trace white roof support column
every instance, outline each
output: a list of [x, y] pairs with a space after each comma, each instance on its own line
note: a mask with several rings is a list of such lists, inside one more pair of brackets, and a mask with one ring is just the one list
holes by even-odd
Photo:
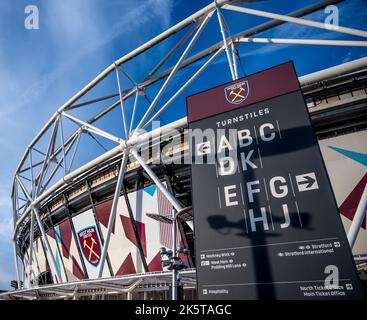
[[123, 138], [117, 137], [109, 133], [90, 124], [71, 115], [64, 112], [62, 114], [74, 122], [80, 125], [82, 128], [105, 138], [115, 142], [119, 144], [123, 142], [125, 140], [121, 139]]
[[[62, 155], [61, 159], [57, 162], [55, 167], [48, 177], [43, 186], [41, 190], [41, 193], [47, 188], [49, 184], [52, 180], [62, 163], [64, 163], [65, 166], [66, 164], [65, 160], [64, 162], [64, 157], [66, 157], [69, 153], [72, 147], [79, 137], [80, 139], [80, 134], [73, 136], [73, 139], [67, 147], [65, 151], [64, 155]], [[64, 175], [66, 175], [70, 168], [68, 169], [67, 169]]]
[[[54, 256], [49, 242], [41, 219], [39, 215], [38, 209], [35, 207], [33, 207], [32, 210], [37, 222], [39, 228], [41, 232], [41, 238], [43, 242], [44, 246], [48, 252], [50, 257], [51, 257], [51, 261], [52, 265], [55, 270], [57, 276], [57, 280], [60, 284], [62, 280], [62, 279], [61, 275], [58, 268], [57, 269], [56, 261]], [[47, 253], [46, 255], [46, 259], [48, 259]]]
[[[13, 248], [14, 258], [14, 262], [16, 274], [16, 278], [18, 286], [18, 289], [21, 289], [20, 275], [19, 272], [18, 258], [17, 251], [16, 240], [12, 239]], [[17, 218], [17, 182], [15, 181], [13, 185], [12, 201], [13, 203], [13, 225], [14, 229], [15, 229]]]
[[21, 289], [21, 285], [19, 272], [18, 259], [17, 253], [16, 250], [16, 244], [14, 240], [11, 242], [13, 242], [13, 246], [14, 262], [16, 274], [16, 278], [18, 286], [18, 290]]
[[62, 150], [62, 155], [64, 170], [64, 175], [68, 174], [67, 173], [66, 155], [65, 148], [65, 144], [64, 133], [63, 126], [62, 117], [60, 114], [59, 118], [59, 122], [60, 136], [60, 142]]
[[163, 111], [172, 103], [173, 103], [178, 96], [183, 93], [184, 90], [202, 73], [217, 57], [221, 54], [224, 49], [224, 47], [222, 47], [213, 54], [203, 65], [175, 94], [153, 115], [151, 119], [146, 122], [143, 127], [143, 129], [146, 129]]
[[359, 30], [351, 28], [348, 28], [332, 24], [322, 23], [304, 19], [292, 17], [286, 15], [270, 13], [270, 12], [263, 11], [226, 4], [222, 7], [228, 10], [240, 12], [245, 13], [252, 15], [264, 17], [302, 25], [304, 25], [331, 31], [333, 31], [367, 38], [367, 31]]
[[[158, 177], [150, 167], [145, 163], [144, 159], [140, 156], [135, 148], [131, 148], [131, 153], [136, 159], [140, 164], [145, 171], [160, 190], [166, 198], [172, 205], [177, 212], [176, 215], [177, 215], [185, 209], [175, 197], [175, 196], [170, 193], [169, 191], [163, 184]], [[193, 224], [189, 223], [188, 222], [188, 226], [193, 230]]]
[[128, 131], [126, 119], [125, 107], [123, 102], [123, 98], [122, 96], [120, 79], [119, 74], [119, 70], [117, 64], [115, 63], [116, 80], [117, 80], [119, 94], [120, 100], [120, 104], [122, 116], [123, 124], [124, 129], [125, 139], [128, 139]]
[[122, 187], [127, 162], [128, 158], [128, 150], [123, 155], [121, 162], [120, 168], [116, 185], [113, 199], [111, 209], [108, 225], [106, 239], [102, 251], [99, 270], [98, 273], [98, 278], [101, 278], [103, 273], [106, 258], [108, 250], [111, 234], [115, 221], [118, 203]]
[[152, 102], [145, 114], [144, 114], [136, 128], [137, 132], [142, 126], [152, 111], [165, 90], [170, 82], [172, 78], [179, 69], [182, 63], [188, 54], [200, 35], [206, 25], [209, 21], [213, 13], [213, 11], [207, 14], [207, 15], [194, 35], [187, 46], [183, 53], [170, 73], [159, 91]]
[[326, 40], [320, 39], [322, 40], [316, 39], [297, 39], [275, 38], [241, 38], [237, 41], [242, 42], [253, 43], [276, 44], [288, 44], [305, 45], [309, 45], [344, 46], [354, 46], [367, 47], [367, 41], [362, 41], [340, 40]]
[[34, 241], [34, 214], [32, 211], [31, 215], [31, 219], [30, 223], [31, 223], [30, 229], [29, 240], [30, 253], [29, 262], [30, 267], [29, 282], [29, 286], [32, 286], [31, 281], [31, 276], [33, 272], [32, 263], [33, 265], [33, 253], [34, 247], [33, 243]]
[[149, 166], [149, 165], [146, 164], [144, 160], [138, 153], [134, 148], [131, 148], [131, 153], [136, 159], [149, 176], [161, 191], [167, 199], [177, 211], [181, 211], [183, 208], [182, 206], [177, 200], [168, 190]]
[[239, 78], [238, 73], [237, 63], [235, 53], [236, 49], [235, 47], [236, 45], [232, 40], [231, 45], [232, 59], [235, 75], [235, 80], [237, 80]]
[[53, 148], [56, 138], [58, 129], [59, 121], [56, 119], [54, 122], [54, 127], [53, 127], [49, 143], [47, 149], [47, 150], [42, 166], [42, 168], [35, 180], [35, 186], [34, 197], [37, 197], [44, 179], [44, 175], [49, 164], [49, 158], [51, 151]]
[[[39, 228], [41, 232], [41, 238], [43, 242], [44, 246], [48, 252], [51, 259], [52, 266], [54, 267], [57, 277], [57, 281], [60, 282], [62, 281], [61, 275], [57, 267], [55, 258], [54, 256], [45, 231], [44, 228], [42, 221], [39, 215], [38, 209], [35, 206], [31, 205], [32, 214], [33, 214], [36, 219]], [[17, 175], [16, 178], [26, 196], [31, 203], [32, 199], [26, 190], [21, 180], [20, 180]], [[46, 259], [49, 260], [47, 254], [46, 255]], [[30, 247], [32, 250], [32, 244], [31, 242]]]
[[347, 236], [350, 247], [353, 248], [361, 226], [363, 222], [367, 212], [367, 185], [366, 185], [363, 192], [360, 200], [355, 214]]
[[226, 35], [224, 29], [224, 20], [221, 12], [219, 8], [217, 8], [217, 16], [223, 41], [227, 57], [230, 70], [232, 78], [232, 80], [236, 80], [236, 77], [234, 69], [233, 63], [229, 50], [229, 48]]
[[138, 103], [139, 93], [139, 89], [137, 86], [136, 95], [135, 93], [135, 98], [134, 102], [132, 115], [130, 120], [129, 133], [129, 137], [131, 134], [135, 119], [136, 110]]

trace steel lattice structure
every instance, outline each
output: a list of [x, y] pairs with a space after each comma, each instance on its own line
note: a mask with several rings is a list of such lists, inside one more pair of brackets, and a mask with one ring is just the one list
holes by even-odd
[[[237, 47], [246, 42], [254, 42], [274, 44], [281, 43], [303, 45], [311, 44], [320, 45], [367, 46], [367, 41], [255, 38], [254, 35], [273, 28], [284, 23], [291, 23], [367, 38], [367, 32], [303, 19], [299, 18], [329, 5], [337, 3], [341, 0], [329, 0], [283, 15], [250, 9], [237, 3], [250, 1], [217, 0], [114, 62], [58, 109], [28, 146], [14, 174], [12, 194], [14, 222], [14, 255], [18, 284], [20, 280], [17, 259], [21, 254], [19, 247], [19, 237], [25, 227], [30, 225], [29, 244], [33, 243], [35, 226], [39, 229], [43, 244], [51, 257], [49, 264], [55, 266], [56, 262], [45, 233], [43, 205], [56, 194], [61, 194], [68, 186], [102, 166], [112, 159], [119, 159], [120, 164], [105, 244], [103, 248], [99, 273], [101, 277], [108, 247], [111, 231], [116, 214], [117, 203], [127, 166], [134, 159], [162, 192], [175, 209], [176, 215], [186, 210], [161, 181], [150, 167], [147, 160], [139, 154], [138, 149], [146, 141], [172, 129], [186, 125], [186, 117], [152, 131], [151, 125], [168, 107], [173, 106], [175, 101], [208, 67], [220, 55], [225, 54], [232, 79], [238, 79], [237, 62]], [[163, 56], [154, 69], [149, 71], [143, 81], [138, 82], [125, 70], [124, 65], [128, 62], [132, 63], [142, 54], [154, 49], [157, 45], [181, 31], [185, 33], [183, 37]], [[92, 136], [97, 144], [99, 136], [115, 145], [96, 158], [73, 169], [74, 162], [80, 146], [79, 141], [85, 135]], [[226, 29], [225, 14], [227, 10], [268, 18], [270, 21], [235, 34]], [[223, 40], [198, 53], [189, 55], [198, 38], [205, 37], [207, 23], [212, 19], [218, 19], [218, 32]], [[80, 100], [109, 76], [115, 74], [118, 92], [87, 101]], [[161, 97], [181, 69], [201, 64], [165, 103], [161, 103]], [[98, 127], [98, 122], [120, 107], [123, 133], [118, 136]], [[109, 100], [114, 99], [113, 103], [96, 112], [86, 121], [72, 114], [73, 110]], [[156, 84], [160, 87], [141, 118], [135, 118], [141, 104], [141, 98]], [[181, 50], [179, 57], [173, 66], [166, 67], [166, 62]], [[67, 133], [65, 129], [67, 123], [75, 123], [77, 128]], [[122, 87], [121, 76], [132, 84], [128, 87]], [[128, 118], [127, 106], [128, 101], [133, 107]], [[41, 151], [45, 141], [47, 142], [45, 151]], [[149, 130], [142, 134], [141, 129]], [[36, 161], [36, 155], [42, 159]], [[55, 177], [61, 178], [54, 182]], [[30, 248], [32, 257], [32, 244]]]

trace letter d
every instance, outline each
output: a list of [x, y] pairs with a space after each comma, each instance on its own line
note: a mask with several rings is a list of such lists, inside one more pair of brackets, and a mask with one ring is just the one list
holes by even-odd
[[219, 167], [218, 174], [222, 176], [231, 175], [233, 175], [236, 171], [236, 166], [234, 161], [233, 158], [229, 157], [222, 157], [218, 159]]

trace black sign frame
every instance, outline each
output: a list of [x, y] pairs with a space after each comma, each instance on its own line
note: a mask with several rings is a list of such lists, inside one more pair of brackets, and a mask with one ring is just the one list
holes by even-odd
[[[289, 104], [295, 101], [308, 125], [304, 132], [308, 138], [306, 145], [302, 145], [300, 149], [313, 148], [314, 155], [318, 153], [318, 170], [303, 172], [298, 172], [286, 178], [287, 184], [280, 178], [272, 184], [273, 189], [287, 186], [288, 190], [287, 196], [293, 193], [294, 199], [297, 191], [304, 194], [320, 189], [319, 180], [323, 184], [325, 203], [327, 212], [334, 208], [334, 230], [338, 235], [338, 241], [332, 239], [324, 238], [317, 242], [301, 240], [295, 249], [293, 243], [288, 250], [278, 251], [276, 258], [273, 251], [269, 257], [251, 268], [247, 266], [257, 259], [249, 259], [250, 253], [242, 254], [234, 250], [226, 252], [219, 247], [216, 254], [203, 253], [202, 246], [210, 246], [201, 235], [206, 233], [206, 238], [210, 238], [211, 243], [215, 242], [214, 236], [222, 244], [228, 244], [225, 237], [216, 237], [213, 228], [221, 229], [225, 225], [231, 225], [239, 229], [239, 220], [235, 224], [224, 215], [206, 224], [201, 220], [201, 212], [205, 211], [202, 206], [198, 204], [199, 193], [196, 185], [199, 179], [201, 186], [212, 175], [208, 172], [197, 177], [196, 164], [192, 163], [192, 196], [195, 230], [195, 245], [197, 272], [198, 294], [199, 299], [359, 299], [363, 297], [362, 288], [359, 281], [351, 250], [348, 244], [340, 216], [337, 211], [337, 204], [315, 134], [311, 124], [307, 107], [302, 94], [294, 68], [293, 63], [289, 62], [255, 74], [187, 97], [187, 102], [189, 129], [202, 128], [220, 129], [222, 120], [233, 129], [233, 123], [228, 124], [229, 120], [238, 119], [246, 114], [250, 117], [251, 123], [256, 123], [253, 119], [269, 116], [273, 109], [266, 105], [276, 103], [279, 109], [283, 100]], [[298, 265], [293, 261], [302, 260], [298, 257], [311, 256], [311, 259], [302, 259], [326, 264], [324, 260], [336, 261], [329, 257], [339, 255], [348, 261], [341, 270], [333, 264], [325, 265], [323, 279], [309, 279], [293, 281], [279, 281], [275, 283], [267, 283], [268, 275], [274, 271], [281, 273], [279, 266], [283, 266], [288, 274], [297, 273], [288, 268], [288, 264]], [[247, 231], [257, 232], [256, 225], [259, 221], [263, 223], [264, 233], [270, 229], [270, 217], [273, 231], [275, 218], [279, 220], [280, 225], [284, 227], [288, 224], [286, 214], [281, 219], [277, 216], [273, 216], [269, 205], [270, 216], [267, 208], [264, 213], [261, 208], [261, 219], [254, 214], [254, 209], [248, 206], [251, 195], [253, 201], [261, 182], [249, 186], [251, 191], [247, 190], [247, 194], [250, 198], [244, 199], [243, 184], [241, 190], [243, 206], [248, 210], [242, 223], [246, 225]], [[238, 276], [241, 272], [241, 263], [245, 272], [252, 273], [253, 285], [231, 282], [223, 285], [218, 282], [231, 278], [231, 274]], [[263, 258], [269, 255], [265, 251], [278, 245], [271, 242], [265, 246], [261, 241], [252, 245], [257, 248], [254, 253], [264, 251], [260, 256]], [[300, 212], [298, 202], [294, 201], [296, 208], [286, 208], [282, 206], [284, 213], [297, 211], [301, 229], [307, 218]], [[253, 166], [264, 169], [260, 150], [257, 163], [251, 161], [251, 157], [245, 156], [245, 166]], [[200, 190], [200, 197], [205, 197], [209, 204], [215, 197], [222, 198], [222, 194], [214, 195], [212, 188], [210, 193]], [[233, 89], [235, 98], [238, 92], [243, 93], [233, 104], [228, 98], [228, 89]], [[272, 180], [264, 178], [264, 189], [269, 203], [269, 184]], [[269, 154], [264, 157], [276, 157], [279, 152], [270, 148]], [[190, 136], [190, 144], [195, 159], [196, 153], [196, 148]], [[281, 140], [284, 134], [277, 120], [278, 134]], [[311, 208], [312, 213], [308, 213], [309, 217], [315, 219], [315, 208]], [[217, 212], [229, 214], [234, 211], [221, 209]], [[303, 270], [303, 274], [298, 273], [297, 276], [307, 276], [308, 270]], [[211, 109], [205, 107], [207, 101], [211, 101]], [[294, 140], [289, 150], [290, 154], [295, 146]], [[255, 276], [256, 270], [261, 273], [266, 276]], [[254, 126], [255, 139], [260, 139]], [[339, 275], [348, 274], [348, 278], [343, 277], [339, 280]], [[247, 118], [238, 122], [246, 123], [250, 119]], [[239, 171], [238, 176], [242, 178], [245, 174]], [[212, 179], [208, 184], [209, 190], [213, 183]], [[236, 246], [240, 242], [232, 237]], [[221, 143], [216, 142], [211, 143], [217, 147]], [[282, 258], [292, 261], [279, 262]], [[255, 118], [254, 108], [262, 114], [257, 113]], [[216, 163], [217, 180], [219, 170]], [[336, 276], [339, 286], [335, 286]], [[274, 189], [275, 194], [282, 192]], [[289, 113], [295, 110], [287, 108]], [[232, 203], [241, 201], [237, 198]], [[228, 271], [220, 272], [221, 268]], [[263, 133], [266, 141], [265, 133], [265, 127]], [[252, 220], [248, 218], [252, 213]], [[268, 91], [269, 85], [273, 87]], [[258, 202], [263, 203], [264, 198]], [[210, 215], [208, 219], [216, 215]], [[272, 235], [275, 237], [283, 235]], [[310, 226], [315, 227], [311, 222]]]

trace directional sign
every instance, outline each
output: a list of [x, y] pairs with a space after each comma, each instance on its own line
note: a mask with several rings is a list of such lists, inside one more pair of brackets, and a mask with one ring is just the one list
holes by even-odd
[[318, 186], [318, 185], [316, 177], [314, 172], [310, 172], [312, 173], [302, 174], [295, 177], [297, 182], [298, 191], [300, 192], [312, 190], [320, 188]]
[[307, 108], [292, 63], [288, 63], [200, 93], [187, 98], [187, 102], [192, 158], [192, 191], [195, 231], [198, 291], [200, 299], [350, 299], [361, 298], [362, 292], [353, 259], [344, 231], [318, 145], [312, 129]]

